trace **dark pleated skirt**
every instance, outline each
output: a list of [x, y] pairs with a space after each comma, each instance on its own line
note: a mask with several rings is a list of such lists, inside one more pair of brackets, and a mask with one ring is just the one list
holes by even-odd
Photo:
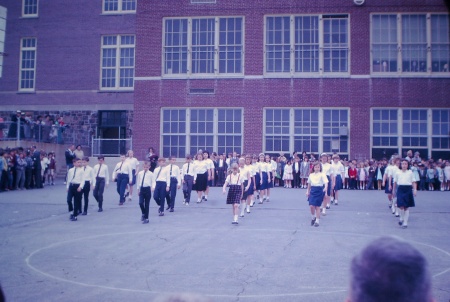
[[259, 173], [256, 173], [255, 177], [255, 181], [256, 185], [255, 183], [256, 190], [260, 190], [261, 182], [260, 184], [261, 178]]
[[241, 185], [231, 185], [230, 184], [226, 202], [228, 204], [234, 204], [238, 203], [239, 204], [241, 200], [242, 191], [241, 190]]
[[193, 185], [193, 190], [198, 191], [205, 191], [207, 187], [208, 176], [208, 172], [201, 174], [197, 174], [196, 182], [194, 186]]
[[[243, 185], [244, 189], [244, 191], [243, 195], [242, 200], [246, 200], [248, 196], [254, 195], [252, 194], [254, 193], [252, 180], [250, 178], [250, 180], [246, 180]], [[249, 181], [251, 182], [251, 183], [248, 190], [246, 192], [245, 189], [247, 186]]]
[[340, 174], [336, 176], [335, 181], [335, 185], [334, 189], [335, 191], [342, 190], [343, 188], [343, 184], [341, 175]]
[[399, 185], [397, 189], [397, 206], [400, 207], [404, 207], [408, 208], [411, 207], [415, 207], [415, 203], [413, 194], [413, 190], [412, 185]]
[[308, 198], [309, 205], [320, 207], [323, 201], [324, 196], [323, 187], [319, 186], [312, 186], [311, 189], [309, 199]]
[[[388, 194], [392, 194], [392, 190], [389, 190], [389, 184], [386, 184], [385, 189], [385, 193]], [[393, 179], [391, 182], [391, 187], [393, 184]]]
[[260, 190], [264, 190], [268, 188], [268, 176], [267, 172], [262, 172], [262, 182], [260, 186]]
[[327, 187], [327, 195], [330, 196], [331, 194], [331, 180], [330, 176], [327, 175], [328, 182]]

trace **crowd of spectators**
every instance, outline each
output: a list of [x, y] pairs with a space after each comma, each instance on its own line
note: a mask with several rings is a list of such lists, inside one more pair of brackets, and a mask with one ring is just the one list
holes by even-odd
[[0, 167], [1, 171], [0, 180], [0, 192], [13, 190], [36, 189], [40, 189], [44, 187], [44, 185], [54, 185], [54, 181], [56, 174], [56, 166], [55, 153], [37, 149], [35, 145], [27, 149], [21, 147], [8, 149], [0, 149]]
[[63, 138], [63, 133], [68, 126], [65, 123], [62, 116], [38, 115], [34, 118], [32, 112], [23, 112], [18, 110], [11, 115], [9, 119], [0, 119], [0, 140], [14, 140], [18, 139], [23, 140], [34, 140], [38, 142], [44, 142], [48, 143], [52, 142], [61, 144], [64, 143]]

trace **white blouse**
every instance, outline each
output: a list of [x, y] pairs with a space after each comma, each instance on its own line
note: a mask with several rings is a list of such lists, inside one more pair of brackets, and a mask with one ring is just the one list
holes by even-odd
[[328, 184], [328, 180], [325, 174], [326, 173], [320, 172], [316, 173], [316, 172], [309, 174], [308, 180], [307, 182], [313, 186], [321, 186], [326, 185]]
[[394, 176], [394, 182], [396, 182], [398, 186], [399, 185], [412, 185], [412, 184], [414, 181], [414, 176], [412, 171], [411, 170], [407, 170], [405, 171], [399, 170]]

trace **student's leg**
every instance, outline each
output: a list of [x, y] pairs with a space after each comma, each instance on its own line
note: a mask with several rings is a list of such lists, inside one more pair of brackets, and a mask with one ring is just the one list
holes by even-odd
[[86, 214], [88, 209], [89, 200], [90, 186], [90, 182], [85, 182], [85, 185], [83, 189], [84, 205], [83, 214]]

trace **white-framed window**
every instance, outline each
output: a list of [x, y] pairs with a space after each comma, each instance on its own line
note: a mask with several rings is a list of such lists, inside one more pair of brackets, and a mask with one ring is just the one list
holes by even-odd
[[371, 14], [371, 70], [373, 75], [413, 75], [417, 76], [433, 74], [449, 76], [450, 52], [450, 38], [449, 15], [445, 14], [421, 13], [413, 13], [411, 14]]
[[243, 76], [244, 56], [244, 17], [200, 17], [198, 18], [165, 18], [163, 21], [163, 58], [162, 62], [163, 76], [232, 76]]
[[175, 156], [178, 158], [183, 158], [188, 154], [194, 155], [199, 149], [206, 150], [210, 152], [216, 151], [220, 154], [234, 151], [242, 153], [243, 131], [243, 108], [161, 108], [162, 121], [161, 132], [161, 153], [164, 157]]
[[38, 17], [38, 6], [39, 0], [22, 0], [22, 17]]
[[19, 91], [35, 91], [36, 66], [37, 38], [27, 37], [29, 38], [22, 38], [21, 41], [20, 64], [19, 77]]
[[134, 86], [135, 56], [135, 35], [109, 35], [107, 36], [102, 36], [101, 55], [101, 75], [100, 90], [133, 90]]
[[265, 46], [264, 55], [264, 72], [266, 76], [304, 76], [319, 75], [348, 76], [350, 68], [350, 36], [349, 15], [344, 14], [342, 15], [297, 15], [265, 16], [265, 29], [264, 42]]
[[7, 8], [0, 6], [0, 79], [2, 76], [3, 65], [4, 51], [6, 32]]
[[446, 108], [441, 109], [417, 108], [372, 108], [371, 113], [371, 147], [372, 157], [376, 158], [389, 157], [394, 153], [398, 153], [402, 156], [406, 156], [406, 152], [410, 150], [419, 152], [422, 158], [428, 158], [430, 155], [434, 158], [450, 152], [450, 109]]
[[289, 153], [295, 150], [301, 152], [305, 151], [308, 153], [319, 154], [323, 152], [332, 153], [337, 153], [348, 158], [349, 150], [349, 138], [348, 131], [350, 110], [347, 108], [264, 108], [264, 137], [263, 148], [266, 153], [278, 153], [280, 152]]
[[103, 0], [103, 4], [102, 11], [103, 9], [103, 14], [108, 14], [127, 13], [136, 13], [137, 1], [138, 0]]

